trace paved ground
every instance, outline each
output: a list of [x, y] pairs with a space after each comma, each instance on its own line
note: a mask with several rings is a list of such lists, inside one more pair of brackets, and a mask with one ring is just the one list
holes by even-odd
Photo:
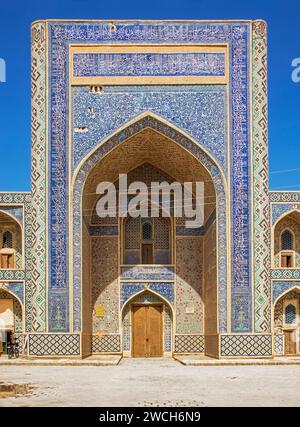
[[0, 366], [0, 382], [5, 383], [9, 382], [22, 384], [27, 383], [31, 388], [31, 394], [27, 396], [0, 398], [0, 406], [165, 406], [270, 406], [300, 406], [300, 366], [185, 366], [171, 359], [123, 359], [118, 366]]

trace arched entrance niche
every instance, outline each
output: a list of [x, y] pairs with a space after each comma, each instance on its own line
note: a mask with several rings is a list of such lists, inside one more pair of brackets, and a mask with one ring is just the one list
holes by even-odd
[[274, 303], [274, 332], [275, 336], [274, 340], [275, 344], [275, 355], [295, 356], [300, 354], [300, 286], [295, 286], [295, 287], [286, 291], [277, 298]]
[[0, 269], [21, 269], [23, 264], [23, 260], [22, 235], [22, 228], [20, 223], [11, 215], [7, 212], [1, 210], [0, 213]]
[[[199, 145], [170, 125], [151, 115], [145, 115], [127, 126], [99, 145], [79, 166], [74, 179], [72, 200], [73, 222], [70, 234], [73, 238], [73, 322], [74, 332], [82, 332], [83, 354], [87, 354], [91, 350], [97, 353], [97, 345], [93, 350], [93, 341], [105, 340], [105, 349], [109, 352], [110, 347], [121, 352], [121, 335], [122, 321], [120, 313], [121, 301], [144, 288], [145, 282], [157, 282], [156, 286], [166, 287], [166, 282], [176, 298], [175, 317], [176, 328], [175, 333], [175, 352], [184, 352], [185, 341], [191, 342], [195, 336], [205, 337], [205, 348], [197, 351], [212, 355], [218, 355], [219, 332], [227, 332], [227, 290], [226, 191], [223, 177], [217, 164]], [[173, 224], [174, 242], [172, 263], [168, 266], [155, 264], [151, 275], [148, 267], [138, 265], [129, 267], [123, 264], [122, 251], [122, 226], [118, 218], [112, 218], [93, 224], [95, 202], [98, 196], [95, 191], [98, 184], [103, 181], [116, 182], [120, 173], [141, 173], [142, 168], [151, 168], [150, 179], [158, 173], [179, 182], [203, 181], [205, 190], [204, 226], [199, 229], [187, 229], [184, 225], [183, 219], [177, 218]], [[105, 273], [96, 280], [94, 274], [100, 271]], [[96, 295], [101, 293], [101, 302]]]
[[[18, 334], [23, 332], [23, 306], [19, 298], [10, 291], [4, 287], [0, 287], [0, 353], [7, 353], [7, 343], [9, 339], [10, 334]], [[15, 335], [16, 340], [18, 335]]]
[[286, 213], [277, 220], [273, 227], [273, 268], [300, 268], [300, 210], [293, 210]]
[[[148, 289], [145, 289], [133, 295], [123, 306], [121, 311], [122, 329], [122, 348], [124, 356], [135, 357], [150, 357], [171, 356], [173, 349], [173, 308], [169, 302], [158, 294]], [[152, 315], [155, 317], [155, 323], [153, 328], [150, 321]]]

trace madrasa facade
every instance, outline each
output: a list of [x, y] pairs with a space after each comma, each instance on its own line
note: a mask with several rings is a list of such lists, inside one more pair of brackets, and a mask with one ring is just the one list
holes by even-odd
[[[47, 20], [34, 22], [31, 29], [31, 192], [1, 192], [0, 198], [0, 322], [2, 355], [6, 353], [7, 343], [13, 333], [23, 357], [65, 357], [82, 358], [97, 354], [114, 354], [129, 357], [172, 356], [178, 354], [194, 354], [218, 358], [266, 358], [299, 354], [300, 266], [300, 192], [269, 191], [268, 179], [267, 35], [265, 21], [82, 21]], [[96, 190], [99, 182], [115, 183], [117, 189], [120, 174], [126, 174], [128, 182], [199, 182], [204, 182], [204, 202], [203, 223], [198, 227], [186, 227], [185, 217], [166, 217], [98, 216], [96, 207], [100, 197]]]

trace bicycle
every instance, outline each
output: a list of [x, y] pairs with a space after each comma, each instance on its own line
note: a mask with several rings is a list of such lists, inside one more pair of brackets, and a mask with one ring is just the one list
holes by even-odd
[[8, 358], [10, 359], [14, 357], [17, 358], [19, 358], [19, 350], [18, 345], [17, 343], [11, 344], [9, 343], [7, 346], [7, 350]]

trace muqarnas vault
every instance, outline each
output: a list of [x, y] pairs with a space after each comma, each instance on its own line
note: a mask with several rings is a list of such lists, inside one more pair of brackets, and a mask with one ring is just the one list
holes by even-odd
[[[234, 357], [270, 357], [299, 353], [300, 244], [300, 192], [271, 192], [268, 187], [267, 46], [265, 21], [39, 21], [32, 24], [32, 126], [31, 191], [27, 193], [0, 193], [0, 242], [1, 250], [0, 289], [0, 313], [4, 350], [7, 336], [14, 331], [23, 354], [33, 357], [83, 357], [93, 354], [122, 354], [126, 356], [169, 356], [180, 353], [201, 354], [217, 358]], [[114, 217], [100, 218], [95, 211], [98, 196], [95, 191], [98, 181], [117, 182], [120, 173], [127, 173], [129, 182], [176, 181], [203, 181], [205, 185], [204, 225], [198, 228], [187, 228], [182, 218], [154, 218], [150, 220]]]

